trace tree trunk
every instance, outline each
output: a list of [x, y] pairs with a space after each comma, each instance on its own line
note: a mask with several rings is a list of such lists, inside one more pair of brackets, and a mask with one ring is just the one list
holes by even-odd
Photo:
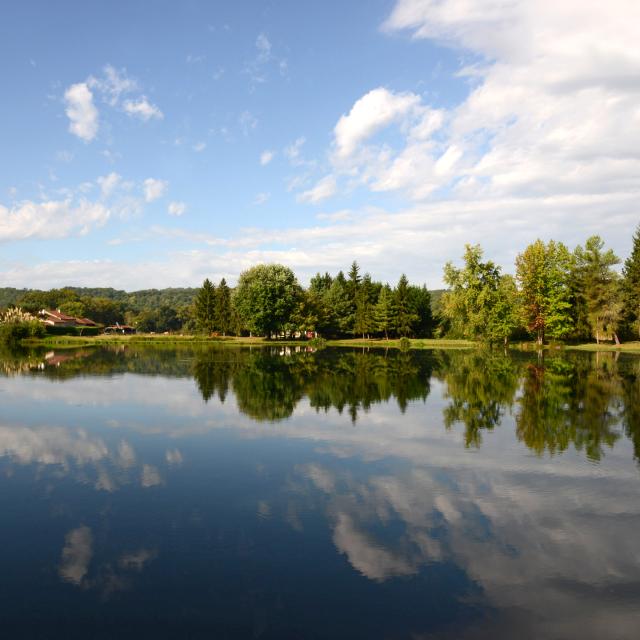
[[619, 336], [618, 338], [617, 331], [616, 333], [614, 330], [613, 335], [615, 342], [615, 343], [618, 347], [620, 345]]

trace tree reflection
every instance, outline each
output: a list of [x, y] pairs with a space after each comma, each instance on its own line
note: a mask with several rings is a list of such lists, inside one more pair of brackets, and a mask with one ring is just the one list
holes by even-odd
[[584, 450], [589, 459], [599, 460], [603, 454], [605, 446], [612, 447], [620, 435], [614, 428], [619, 424], [621, 380], [617, 368], [617, 362], [612, 354], [597, 354], [596, 357], [564, 358], [556, 357], [547, 359], [543, 364], [529, 365], [525, 375], [516, 418], [517, 435], [527, 446], [539, 455], [547, 451], [552, 454], [565, 451], [572, 443], [577, 450]]
[[447, 386], [446, 397], [450, 399], [450, 403], [444, 410], [444, 423], [449, 430], [457, 421], [465, 425], [465, 446], [479, 447], [482, 442], [482, 431], [493, 430], [500, 422], [504, 414], [513, 404], [515, 394], [518, 386], [521, 367], [517, 361], [509, 357], [488, 351], [486, 352], [461, 352], [443, 353], [440, 373]]
[[275, 421], [289, 418], [302, 397], [307, 397], [311, 406], [320, 412], [335, 408], [339, 412], [347, 411], [355, 424], [360, 412], [367, 412], [374, 403], [386, 402], [395, 397], [401, 412], [405, 411], [409, 401], [420, 399], [424, 401], [428, 397], [432, 358], [400, 352], [335, 351], [329, 350], [316, 353], [281, 353], [277, 350], [260, 349], [252, 352], [237, 349], [232, 357], [216, 351], [197, 355], [192, 371], [203, 398], [207, 402], [217, 390], [222, 400], [231, 383], [240, 411], [257, 420]]
[[327, 349], [314, 352], [301, 348], [274, 347], [253, 349], [224, 348], [205, 345], [123, 346], [100, 348], [66, 349], [58, 351], [20, 349], [0, 350], [0, 375], [26, 375], [65, 380], [80, 376], [110, 376], [127, 373], [193, 379], [205, 404], [215, 397], [222, 404], [232, 391], [240, 411], [257, 421], [279, 421], [289, 418], [303, 398], [318, 412], [336, 411], [348, 414], [354, 424], [376, 404], [394, 402], [403, 414], [411, 402], [428, 400], [432, 376], [444, 382], [446, 405], [442, 415], [446, 429], [462, 423], [466, 447], [481, 447], [483, 432], [493, 430], [512, 411], [517, 438], [538, 455], [562, 453], [572, 446], [596, 462], [624, 433], [633, 443], [635, 458], [640, 462], [640, 359], [631, 355], [608, 353], [572, 353], [531, 355], [490, 351], [420, 351]]

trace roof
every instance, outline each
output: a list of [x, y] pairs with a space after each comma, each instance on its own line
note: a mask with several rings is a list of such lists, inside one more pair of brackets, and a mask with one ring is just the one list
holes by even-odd
[[38, 314], [42, 317], [44, 322], [48, 324], [63, 326], [83, 326], [87, 327], [98, 326], [98, 324], [87, 318], [78, 318], [62, 313], [60, 310], [44, 309]]

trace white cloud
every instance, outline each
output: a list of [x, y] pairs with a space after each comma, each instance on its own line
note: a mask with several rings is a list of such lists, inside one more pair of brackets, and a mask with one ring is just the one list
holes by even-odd
[[195, 143], [192, 147], [193, 150], [198, 153], [203, 151], [206, 149], [207, 145], [205, 142], [202, 141]]
[[114, 172], [107, 175], [97, 178], [97, 182], [101, 189], [102, 196], [106, 198], [113, 194], [118, 187], [121, 183], [122, 179], [120, 175]]
[[261, 153], [260, 158], [260, 163], [263, 167], [264, 166], [268, 165], [273, 159], [275, 155], [273, 151], [269, 150], [265, 150]]
[[50, 200], [41, 202], [23, 201], [10, 209], [0, 205], [0, 242], [36, 238], [50, 239], [61, 238], [76, 234], [84, 235], [92, 228], [104, 225], [109, 218], [111, 213], [102, 203], [92, 203], [84, 199], [75, 205], [71, 199], [57, 201]]
[[171, 201], [168, 206], [168, 213], [173, 216], [177, 216], [178, 217], [183, 215], [186, 211], [186, 203], [177, 201]]
[[411, 93], [395, 94], [381, 87], [369, 92], [355, 102], [349, 113], [340, 118], [334, 129], [336, 149], [339, 157], [344, 158], [353, 154], [361, 143], [383, 128], [405, 116], [409, 112], [420, 105], [420, 97]]
[[483, 62], [460, 72], [473, 77], [474, 85], [467, 98], [449, 113], [449, 144], [456, 149], [457, 160], [447, 167], [453, 152], [438, 166], [463, 179], [469, 197], [483, 197], [485, 193], [534, 197], [564, 193], [612, 193], [640, 188], [640, 115], [637, 83], [631, 80], [640, 74], [640, 50], [637, 45], [640, 4], [626, 0], [603, 4], [594, 0], [566, 0], [560, 3], [549, 0], [535, 2], [486, 0], [472, 6], [462, 0], [399, 0], [383, 27], [388, 31], [407, 30], [417, 39], [430, 38], [479, 57]]
[[263, 192], [258, 194], [257, 194], [253, 202], [255, 205], [259, 205], [263, 204], [269, 200], [271, 194], [267, 192]]
[[323, 178], [312, 188], [302, 193], [297, 196], [297, 201], [300, 202], [313, 204], [317, 204], [330, 197], [336, 193], [337, 189], [336, 178], [332, 175], [328, 175]]
[[164, 196], [168, 187], [168, 182], [160, 179], [148, 178], [143, 181], [144, 200], [148, 203], [152, 202]]
[[93, 95], [86, 83], [77, 83], [69, 87], [65, 92], [64, 97], [66, 105], [66, 114], [70, 120], [69, 131], [86, 142], [89, 142], [94, 139], [98, 131], [98, 111], [93, 102]]
[[144, 95], [136, 100], [128, 100], [123, 103], [123, 110], [129, 115], [133, 117], [137, 117], [146, 122], [153, 118], [162, 119], [164, 116], [160, 109], [155, 105], [150, 103]]
[[107, 64], [104, 68], [104, 76], [97, 78], [91, 75], [87, 80], [88, 86], [100, 92], [107, 103], [113, 107], [118, 105], [122, 96], [138, 90], [138, 85], [136, 81], [128, 76], [126, 69], [118, 70], [111, 65]]

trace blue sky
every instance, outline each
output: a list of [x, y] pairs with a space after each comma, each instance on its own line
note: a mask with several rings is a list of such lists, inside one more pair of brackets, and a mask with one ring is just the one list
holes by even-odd
[[624, 258], [640, 216], [636, 206], [640, 178], [639, 43], [637, 3], [619, 0], [602, 9], [596, 1], [566, 3], [484, 0], [471, 7], [462, 0], [376, 0], [364, 2], [21, 2], [4, 6], [0, 23], [0, 69], [4, 89], [0, 117], [0, 286], [90, 285], [135, 288], [198, 285], [204, 277], [234, 281], [242, 270], [260, 261], [279, 261], [291, 266], [305, 283], [315, 271], [346, 269], [354, 258], [375, 277], [394, 282], [403, 271], [413, 280], [439, 287], [443, 263], [461, 255], [465, 242], [478, 243], [510, 272], [515, 254], [538, 237], [561, 239], [572, 246], [597, 232]]

